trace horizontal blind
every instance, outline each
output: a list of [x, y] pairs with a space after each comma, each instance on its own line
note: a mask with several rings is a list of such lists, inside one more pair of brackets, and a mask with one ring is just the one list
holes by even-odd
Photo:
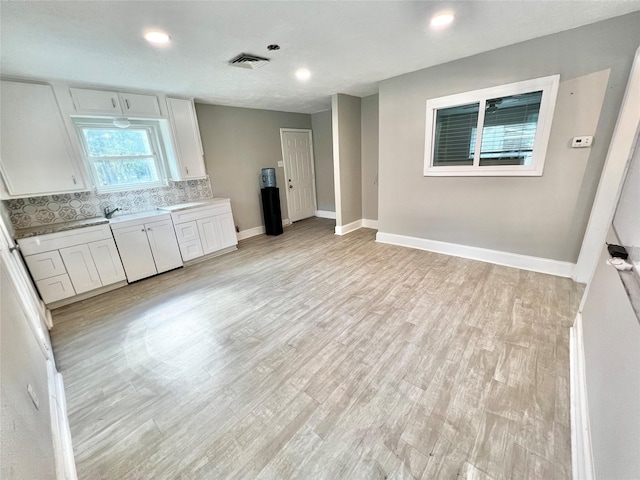
[[437, 110], [433, 165], [438, 166], [473, 165], [473, 153], [470, 154], [469, 147], [472, 137], [477, 126], [479, 110], [479, 103], [472, 104]]
[[486, 101], [485, 113], [480, 156], [480, 166], [495, 165], [527, 165], [531, 164], [533, 150], [542, 95], [542, 90], [519, 95], [490, 99]]

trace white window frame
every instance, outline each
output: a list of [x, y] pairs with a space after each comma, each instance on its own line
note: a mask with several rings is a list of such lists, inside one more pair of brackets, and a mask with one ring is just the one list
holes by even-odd
[[166, 164], [166, 157], [161, 144], [161, 133], [158, 123], [153, 121], [130, 120], [131, 126], [137, 129], [143, 129], [147, 130], [149, 136], [152, 155], [155, 159], [155, 164], [159, 179], [158, 181], [116, 185], [112, 186], [104, 186], [100, 184], [100, 180], [96, 170], [93, 158], [90, 154], [82, 128], [94, 128], [117, 129], [113, 124], [113, 119], [100, 119], [76, 118], [74, 122], [81, 147], [84, 160], [90, 173], [97, 193], [108, 193], [155, 188], [168, 185], [168, 180]]
[[[535, 79], [446, 96], [427, 100], [426, 105], [425, 149], [424, 162], [424, 176], [542, 176], [554, 112], [559, 84], [560, 74]], [[542, 90], [542, 95], [532, 155], [531, 165], [494, 165], [480, 166], [480, 152], [482, 141], [482, 135], [476, 135], [476, 143], [473, 159], [473, 165], [443, 166], [433, 166], [433, 150], [435, 146], [436, 115], [438, 110], [475, 103], [479, 103], [477, 132], [483, 131], [486, 100], [490, 99], [528, 93]]]

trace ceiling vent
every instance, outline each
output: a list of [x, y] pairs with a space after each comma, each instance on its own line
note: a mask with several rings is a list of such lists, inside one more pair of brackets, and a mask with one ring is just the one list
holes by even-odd
[[233, 58], [229, 63], [231, 66], [235, 66], [248, 69], [256, 69], [261, 67], [268, 63], [269, 59], [245, 53], [241, 53], [241, 54]]

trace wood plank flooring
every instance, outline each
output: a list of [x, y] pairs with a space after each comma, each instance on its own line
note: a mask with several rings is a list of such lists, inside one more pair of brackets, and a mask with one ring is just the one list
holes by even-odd
[[63, 373], [79, 479], [424, 479], [477, 478], [481, 479], [570, 478], [569, 359], [569, 332], [583, 288], [567, 279], [421, 251], [375, 243], [375, 231], [362, 229], [342, 237], [333, 235], [333, 220], [311, 219], [294, 224], [280, 237], [258, 236], [241, 242], [238, 251], [188, 268], [176, 270], [55, 311], [52, 338], [59, 370]]

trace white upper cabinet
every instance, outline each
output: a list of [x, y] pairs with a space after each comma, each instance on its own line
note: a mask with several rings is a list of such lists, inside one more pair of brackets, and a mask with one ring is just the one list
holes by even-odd
[[79, 88], [69, 88], [74, 107], [76, 113], [92, 115], [110, 115], [108, 116], [121, 115], [134, 117], [153, 118], [157, 118], [161, 117], [161, 113], [157, 96], [153, 95], [138, 94], [99, 90]]
[[121, 114], [122, 112], [118, 96], [116, 92], [98, 90], [71, 88], [70, 91], [73, 101], [75, 109], [78, 113], [97, 114]]
[[155, 95], [148, 95], [125, 93], [119, 93], [119, 97], [122, 105], [123, 113], [129, 116], [150, 117], [160, 117], [161, 115], [158, 99]]
[[171, 165], [171, 176], [173, 180], [186, 180], [206, 177], [207, 173], [205, 168], [199, 128], [194, 104], [192, 100], [167, 97], [168, 113], [171, 125], [176, 157], [175, 165]]
[[0, 170], [6, 191], [1, 194], [1, 198], [24, 197], [86, 190], [86, 186], [80, 165], [74, 151], [53, 91], [50, 85], [7, 81], [2, 81], [0, 93], [0, 136], [2, 140], [0, 154]]

